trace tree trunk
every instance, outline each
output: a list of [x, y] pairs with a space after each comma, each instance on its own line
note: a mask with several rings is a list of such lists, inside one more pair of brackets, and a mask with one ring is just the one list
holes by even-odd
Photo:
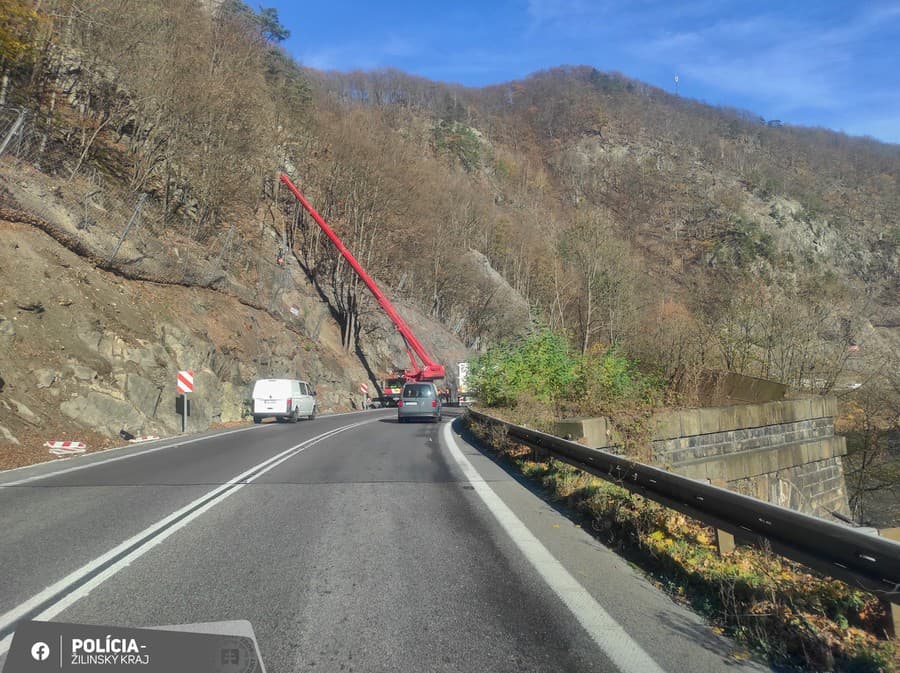
[[53, 114], [55, 110], [56, 100], [56, 88], [55, 85], [51, 93], [49, 106], [45, 121], [46, 126], [42, 135], [38, 153], [38, 163], [42, 162], [51, 131], [52, 125]]
[[9, 74], [8, 69], [4, 68], [2, 72], [2, 77], [0, 77], [0, 106], [5, 106], [7, 100], [9, 84]]
[[586, 311], [582, 349], [582, 357], [586, 356], [588, 348], [590, 335], [590, 328], [592, 316], [592, 308], [593, 296], [591, 284], [589, 282], [586, 300]]
[[91, 137], [87, 142], [77, 162], [70, 175], [69, 180], [70, 182], [72, 180], [80, 168], [87, 154], [90, 150], [98, 134], [107, 124], [111, 119], [107, 115], [94, 131]]

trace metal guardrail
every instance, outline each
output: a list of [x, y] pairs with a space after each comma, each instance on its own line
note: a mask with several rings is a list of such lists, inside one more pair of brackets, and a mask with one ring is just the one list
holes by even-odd
[[507, 426], [507, 435], [524, 444], [547, 452], [553, 457], [694, 518], [705, 524], [730, 533], [741, 540], [768, 547], [780, 555], [799, 562], [827, 575], [872, 592], [890, 602], [900, 603], [900, 543], [802, 513], [624, 458], [603, 450], [591, 448], [552, 435], [509, 423], [470, 409], [468, 413], [479, 421]]

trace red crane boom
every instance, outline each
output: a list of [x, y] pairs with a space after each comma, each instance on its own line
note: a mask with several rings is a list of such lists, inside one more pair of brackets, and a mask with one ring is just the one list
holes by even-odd
[[[380, 306], [395, 324], [403, 339], [412, 368], [404, 370], [404, 376], [407, 380], [424, 381], [431, 381], [445, 378], [445, 370], [443, 366], [434, 362], [408, 326], [387, 298], [335, 233], [305, 198], [286, 174], [282, 173], [280, 178], [333, 243], [370, 290]], [[417, 355], [422, 365], [416, 360]]]

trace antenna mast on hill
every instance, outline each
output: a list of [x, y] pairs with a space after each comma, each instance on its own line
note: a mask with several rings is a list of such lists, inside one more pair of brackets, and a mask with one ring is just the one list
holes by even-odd
[[679, 77], [677, 74], [674, 76], [675, 90], [675, 95], [678, 96], [678, 87]]

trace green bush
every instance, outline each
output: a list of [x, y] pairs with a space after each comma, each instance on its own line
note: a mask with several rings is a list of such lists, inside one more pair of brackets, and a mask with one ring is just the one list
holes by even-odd
[[616, 346], [605, 350], [594, 349], [579, 362], [576, 373], [578, 390], [582, 401], [586, 400], [599, 407], [605, 407], [612, 403], [626, 401], [644, 402], [650, 401], [653, 391], [659, 387], [660, 383], [638, 371], [636, 363], [625, 356]]
[[573, 354], [565, 337], [548, 329], [539, 329], [524, 338], [495, 346], [478, 358], [472, 365], [470, 372], [470, 384], [483, 404], [490, 407], [513, 407], [530, 400], [554, 404], [567, 403], [566, 407], [577, 407], [585, 412], [607, 411], [620, 404], [653, 402], [662, 387], [661, 382], [640, 372], [635, 362], [627, 357], [619, 348], [594, 348], [583, 357]]
[[761, 229], [757, 223], [738, 217], [732, 217], [726, 230], [722, 232], [716, 245], [715, 255], [722, 263], [734, 266], [739, 269], [744, 269], [761, 259], [777, 262], [777, 249], [773, 237]]
[[483, 162], [483, 149], [481, 141], [472, 129], [460, 123], [441, 120], [433, 130], [433, 145], [438, 152], [449, 154], [457, 158], [467, 172], [471, 172], [479, 168]]
[[571, 353], [565, 338], [547, 329], [540, 329], [522, 339], [501, 344], [490, 349], [474, 361], [469, 374], [471, 385], [479, 399], [487, 406], [515, 406], [520, 398], [527, 396], [546, 402], [554, 402], [568, 398], [575, 392], [576, 372], [578, 361]]

